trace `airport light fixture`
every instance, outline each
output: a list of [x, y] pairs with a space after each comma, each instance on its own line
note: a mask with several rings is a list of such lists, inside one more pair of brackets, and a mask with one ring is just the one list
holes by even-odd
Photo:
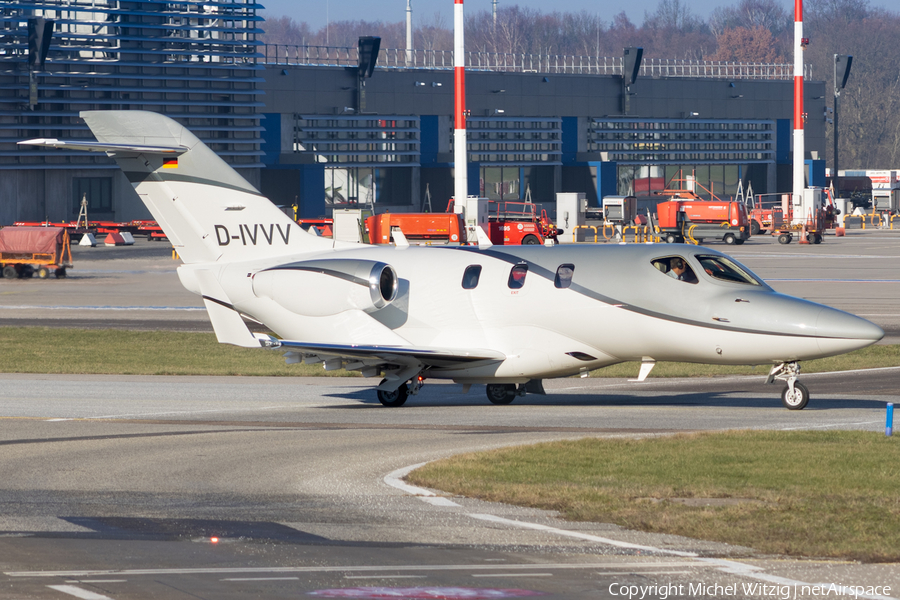
[[839, 152], [838, 148], [839, 134], [839, 99], [841, 91], [846, 85], [852, 65], [853, 57], [849, 55], [834, 54], [834, 98], [833, 131], [833, 165], [832, 182], [838, 177], [839, 161]]
[[365, 79], [372, 77], [376, 64], [378, 55], [380, 48], [381, 38], [377, 36], [360, 36], [358, 42], [358, 65], [357, 90], [358, 100], [357, 105], [359, 113], [364, 113], [366, 109], [365, 84]]
[[631, 86], [634, 84], [639, 74], [642, 60], [643, 47], [624, 47], [622, 84], [623, 86], [623, 114], [628, 115], [630, 107]]

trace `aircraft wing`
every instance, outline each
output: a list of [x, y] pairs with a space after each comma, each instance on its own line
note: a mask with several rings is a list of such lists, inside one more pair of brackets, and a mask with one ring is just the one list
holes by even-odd
[[483, 349], [460, 350], [429, 347], [410, 347], [387, 345], [351, 345], [312, 343], [286, 340], [273, 340], [271, 347], [289, 350], [298, 354], [325, 359], [327, 357], [352, 359], [371, 364], [382, 364], [386, 363], [403, 365], [415, 361], [424, 366], [447, 367], [481, 361], [502, 361], [507, 357], [500, 352]]

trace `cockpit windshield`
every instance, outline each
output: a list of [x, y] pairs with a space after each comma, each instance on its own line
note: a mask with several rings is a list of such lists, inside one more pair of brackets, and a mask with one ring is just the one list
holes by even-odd
[[744, 268], [728, 258], [723, 256], [711, 255], [698, 255], [694, 258], [698, 260], [706, 273], [715, 279], [727, 282], [759, 286], [764, 285], [757, 278]]

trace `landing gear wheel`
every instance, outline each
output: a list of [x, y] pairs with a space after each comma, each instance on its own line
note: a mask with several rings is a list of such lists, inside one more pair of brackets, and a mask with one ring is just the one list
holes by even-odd
[[783, 233], [778, 236], [778, 242], [785, 245], [791, 243], [792, 237], [790, 234]]
[[40, 279], [46, 279], [48, 278], [50, 274], [50, 270], [46, 267], [44, 266], [40, 266], [36, 272], [37, 277]]
[[486, 387], [486, 394], [491, 403], [501, 405], [510, 404], [514, 399], [516, 395], [516, 386], [513, 384], [488, 384]]
[[669, 244], [673, 244], [677, 242], [678, 240], [676, 235], [670, 233], [665, 236], [665, 242]]
[[18, 278], [18, 273], [14, 266], [10, 265], [6, 265], [3, 269], [2, 273], [4, 278], [9, 279], [13, 279]]
[[752, 236], [754, 235], [758, 235], [761, 230], [761, 226], [760, 222], [754, 219], [755, 220], [751, 220], [750, 228], [750, 232]]
[[785, 407], [790, 410], [801, 410], [808, 404], [809, 398], [809, 392], [806, 386], [799, 381], [795, 381], [792, 394], [790, 390], [790, 386], [786, 386], [782, 393], [782, 400]]
[[[398, 389], [392, 392], [389, 392], [381, 390], [376, 390], [378, 399], [381, 404], [386, 407], [400, 407], [405, 403], [408, 397], [408, 387], [407, 383], [403, 383]], [[383, 380], [382, 383], [387, 380]]]
[[727, 233], [723, 238], [724, 243], [727, 245], [734, 245], [736, 241], [736, 237], [731, 233]]
[[540, 245], [540, 240], [536, 236], [532, 235], [526, 235], [522, 241], [522, 245]]

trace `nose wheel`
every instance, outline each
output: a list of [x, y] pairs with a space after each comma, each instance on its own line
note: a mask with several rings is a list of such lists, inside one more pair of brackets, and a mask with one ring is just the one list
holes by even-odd
[[798, 362], [788, 362], [782, 363], [773, 367], [767, 379], [766, 383], [771, 383], [776, 379], [785, 381], [787, 385], [782, 392], [782, 401], [784, 406], [790, 410], [801, 410], [807, 406], [809, 399], [809, 393], [808, 388], [797, 380], [800, 372], [800, 366]]
[[793, 387], [787, 385], [782, 392], [782, 401], [785, 407], [791, 410], [801, 410], [806, 406], [809, 400], [809, 393], [807, 387], [799, 381], [795, 381]]

